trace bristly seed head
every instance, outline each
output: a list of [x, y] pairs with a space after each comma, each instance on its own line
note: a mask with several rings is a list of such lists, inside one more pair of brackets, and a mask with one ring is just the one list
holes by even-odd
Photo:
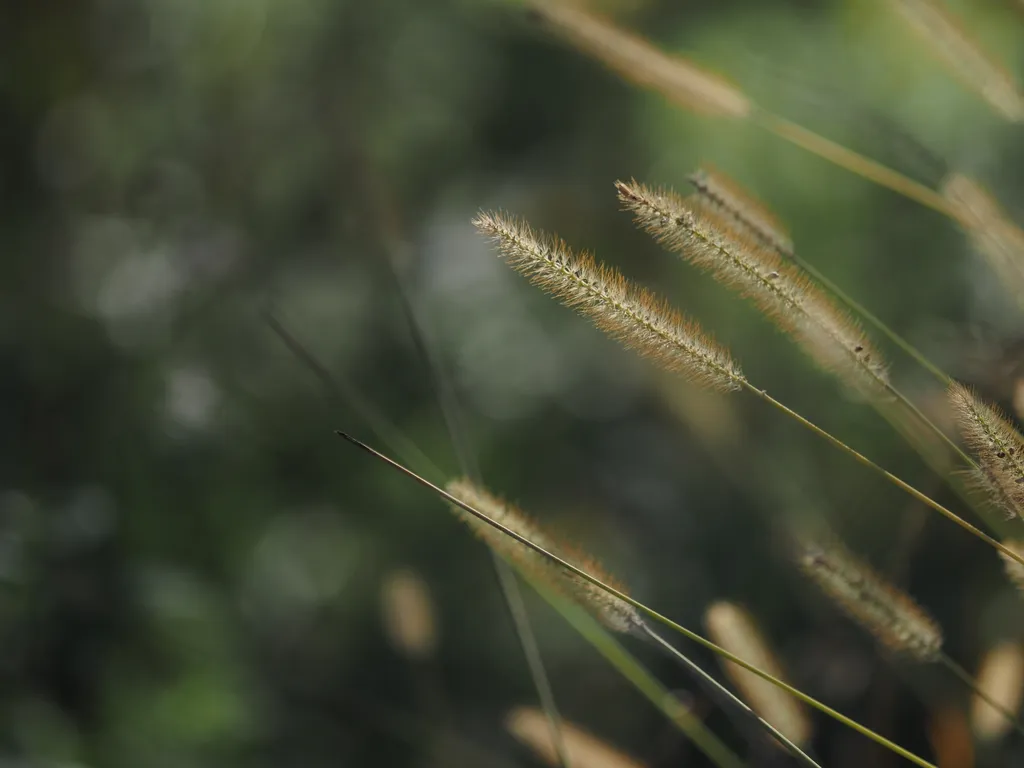
[[990, 105], [992, 109], [1007, 120], [1018, 123], [1024, 121], [1024, 99], [1012, 75], [999, 63], [988, 55], [964, 30], [959, 22], [935, 0], [889, 0], [894, 7], [962, 83], [973, 90]]
[[1007, 517], [1020, 517], [1024, 508], [1024, 437], [996, 407], [984, 403], [973, 391], [961, 384], [953, 381], [948, 390], [949, 401], [955, 413], [961, 434], [969, 449], [974, 453], [978, 463], [977, 483], [986, 491], [990, 501], [1002, 508]]
[[942, 633], [936, 621], [914, 602], [908, 595], [884, 580], [865, 563], [861, 561], [836, 541], [823, 546], [810, 539], [803, 539], [800, 543], [799, 565], [805, 574], [846, 613], [889, 649], [923, 662], [932, 662], [940, 657], [943, 642]]
[[681, 58], [670, 56], [643, 39], [562, 0], [529, 0], [528, 5], [537, 16], [577, 48], [598, 60], [625, 78], [643, 86], [650, 86], [667, 97], [696, 112], [738, 118], [748, 117], [753, 108], [751, 101], [735, 86], [723, 78]]
[[723, 197], [711, 198], [699, 195], [686, 201], [670, 190], [654, 190], [634, 181], [618, 181], [616, 187], [620, 200], [633, 215], [637, 224], [667, 248], [696, 266], [709, 272], [725, 285], [752, 299], [761, 311], [786, 332], [791, 334], [820, 366], [836, 374], [855, 391], [875, 400], [892, 400], [886, 367], [857, 322], [834, 304], [824, 291], [782, 254], [778, 247], [765, 242], [773, 235], [753, 231], [747, 222], [751, 214], [745, 209], [738, 213], [722, 204]]
[[699, 383], [725, 391], [739, 389], [745, 381], [742, 372], [726, 350], [714, 342], [693, 323], [685, 320], [663, 300], [629, 282], [614, 269], [599, 264], [588, 254], [576, 255], [559, 239], [535, 234], [527, 224], [497, 213], [482, 213], [473, 221], [478, 230], [490, 236], [507, 262], [536, 285], [549, 292], [564, 303], [592, 319], [598, 327], [630, 348], [651, 359], [662, 367]]
[[992, 195], [971, 179], [961, 174], [952, 174], [943, 183], [941, 190], [944, 197], [954, 206], [959, 221], [966, 230], [971, 245], [986, 261], [999, 278], [1004, 286], [1020, 303], [1024, 303], [1024, 231], [1013, 222]]
[[[459, 507], [452, 504], [452, 512], [498, 553], [553, 589], [575, 601], [588, 610], [608, 628], [616, 632], [629, 633], [643, 626], [644, 622], [639, 613], [633, 606], [566, 569]], [[588, 556], [579, 555], [558, 543], [517, 508], [466, 479], [449, 482], [446, 490], [453, 496], [540, 547], [590, 574], [605, 584], [625, 593], [625, 589], [603, 571], [598, 563]]]
[[737, 229], [746, 230], [765, 245], [785, 256], [793, 256], [793, 244], [790, 237], [776, 217], [766, 206], [730, 178], [710, 168], [702, 168], [688, 176], [688, 181], [693, 185], [700, 200], [711, 209], [715, 210], [732, 219]]
[[[745, 661], [779, 679], [786, 679], [780, 663], [750, 614], [738, 605], [723, 601], [710, 605], [705, 613], [704, 622], [711, 640]], [[753, 710], [798, 745], [807, 745], [812, 733], [811, 723], [800, 702], [775, 685], [732, 662], [721, 659], [723, 669]]]

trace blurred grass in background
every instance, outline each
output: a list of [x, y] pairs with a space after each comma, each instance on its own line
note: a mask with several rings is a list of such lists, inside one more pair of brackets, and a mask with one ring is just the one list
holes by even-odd
[[[85, 3], [12, 1], [0, 11], [0, 413], [0, 753], [9, 763], [81, 765], [530, 765], [531, 756], [502, 730], [507, 710], [537, 700], [484, 550], [430, 497], [336, 441], [337, 426], [385, 446], [363, 411], [324, 387], [266, 326], [267, 309], [317, 357], [343, 389], [359, 391], [448, 476], [461, 470], [389, 264], [392, 260], [464, 409], [462, 422], [488, 484], [594, 550], [645, 601], [693, 627], [713, 599], [745, 603], [778, 644], [796, 685], [926, 754], [930, 711], [967, 697], [940, 674], [893, 669], [860, 634], [796, 578], [772, 522], [798, 507], [826, 517], [944, 621], [952, 653], [971, 665], [986, 646], [1022, 634], [1021, 612], [991, 552], [756, 404], [671, 386], [501, 265], [468, 223], [478, 208], [503, 207], [565, 237], [669, 296], [736, 352], [753, 379], [923, 490], [955, 503], [917, 457], [868, 409], [840, 398], [837, 387], [750, 308], [637, 233], [615, 202], [612, 181], [631, 176], [684, 189], [686, 174], [707, 160], [753, 189], [786, 221], [803, 256], [955, 375], [1008, 405], [1020, 382], [1021, 317], [950, 221], [743, 124], [695, 116], [627, 84], [540, 33], [514, 4], [460, 0], [94, 0]], [[1020, 211], [1022, 137], [946, 74], [884, 3], [604, 1], [596, 6], [658, 42], [732, 78], [763, 105], [934, 187], [951, 167], [982, 179], [1012, 213]], [[531, 612], [563, 715], [651, 764], [702, 764], [687, 744], [532, 593]], [[412, 663], [387, 644], [379, 607], [380, 584], [397, 568], [418, 570], [434, 595], [437, 653]], [[1024, 29], [1011, 2], [950, 3], [993, 52], [1019, 73]], [[826, 765], [879, 765], [890, 758], [859, 738], [821, 721], [816, 746]], [[926, 404], [941, 395], [913, 364], [891, 351], [894, 380]], [[979, 764], [1013, 765], [1024, 753], [1013, 743], [979, 756]], [[650, 659], [669, 687], [684, 682]]]

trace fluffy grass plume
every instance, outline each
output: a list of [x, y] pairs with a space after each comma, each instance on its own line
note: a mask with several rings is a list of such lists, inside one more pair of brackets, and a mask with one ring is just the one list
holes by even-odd
[[[1019, 712], [1024, 694], [1024, 649], [1019, 642], [1007, 641], [994, 646], [985, 653], [976, 676], [978, 687], [1010, 713]], [[1000, 712], [976, 694], [971, 701], [970, 720], [972, 729], [980, 741], [990, 741], [1005, 735], [1012, 727], [1012, 723]]]
[[826, 547], [811, 539], [803, 539], [798, 562], [804, 573], [847, 614], [890, 650], [922, 662], [937, 661], [941, 656], [943, 639], [941, 630], [936, 621], [914, 602], [908, 595], [885, 580], [836, 541], [830, 541]]
[[1007, 517], [1019, 517], [1024, 506], [1024, 438], [997, 408], [984, 402], [968, 388], [954, 381], [948, 389], [948, 398], [955, 414], [960, 432], [965, 442], [976, 458], [978, 464], [976, 483], [985, 493], [993, 504], [1001, 508]]
[[[776, 248], [765, 243], [766, 234], [754, 232], [747, 226], [739, 226], [735, 210], [739, 210], [751, 219], [753, 209], [742, 204], [736, 209], [705, 204], [699, 194], [696, 201], [683, 199], [670, 189], [655, 190], [635, 181], [615, 183], [620, 201], [632, 213], [637, 224], [665, 246], [699, 268], [709, 271], [718, 281], [752, 299], [759, 309], [783, 330], [791, 334], [820, 366], [834, 373], [852, 389], [872, 398], [889, 399], [887, 368], [856, 320], [836, 306], [824, 291]], [[718, 200], [726, 200], [720, 186]]]
[[[999, 554], [1003, 562], [1007, 578], [1011, 581], [1020, 593], [1024, 594], [1024, 565], [1001, 553]], [[1004, 545], [1018, 554], [1024, 556], [1024, 539], [1005, 540]]]
[[492, 238], [505, 260], [535, 284], [592, 319], [598, 327], [630, 348], [651, 359], [666, 369], [702, 384], [724, 391], [739, 389], [745, 380], [741, 371], [728, 352], [700, 330], [696, 324], [685, 320], [663, 300], [629, 282], [616, 270], [597, 263], [588, 254], [576, 255], [560, 239], [537, 234], [526, 224], [499, 213], [482, 213], [473, 221], [478, 230]]
[[[642, 626], [644, 622], [634, 607], [577, 575], [567, 571], [557, 564], [457, 506], [451, 505], [452, 511], [494, 550], [558, 592], [572, 599], [588, 610], [608, 628], [617, 632], [628, 633]], [[606, 573], [596, 561], [558, 543], [517, 508], [468, 480], [461, 479], [450, 482], [446, 489], [448, 493], [542, 548], [570, 563], [624, 594], [626, 589]]]
[[409, 570], [399, 570], [391, 573], [384, 580], [381, 590], [381, 607], [385, 633], [393, 647], [404, 655], [417, 659], [430, 657], [436, 648], [437, 636], [434, 608], [427, 585], [419, 575]]
[[891, 6], [905, 20], [927, 46], [930, 52], [944, 63], [950, 73], [964, 85], [984, 99], [997, 114], [1012, 122], [1024, 122], [1024, 102], [1019, 88], [1012, 75], [983, 49], [964, 29], [962, 24], [937, 0], [889, 0]]
[[688, 177], [701, 201], [710, 208], [720, 212], [726, 217], [731, 218], [738, 229], [746, 230], [765, 245], [791, 257], [793, 253], [793, 243], [788, 233], [774, 214], [760, 201], [727, 176], [709, 167], [703, 167]]
[[1008, 216], [993, 196], [975, 181], [961, 174], [952, 174], [944, 180], [941, 192], [954, 208], [959, 221], [966, 231], [971, 245], [988, 263], [1003, 285], [1019, 303], [1024, 304], [1024, 232]]
[[[723, 670], [740, 692], [742, 697], [756, 713], [768, 721], [797, 745], [805, 746], [812, 736], [811, 723], [801, 703], [773, 684], [730, 661], [721, 661]], [[711, 605], [705, 613], [704, 622], [711, 640], [740, 658], [779, 679], [786, 679], [781, 665], [751, 616], [742, 608], [732, 603], [721, 601]]]
[[[566, 754], [573, 768], [643, 768], [643, 764], [573, 724], [562, 721], [561, 728]], [[508, 712], [505, 723], [507, 730], [517, 739], [535, 752], [546, 765], [556, 766], [560, 764], [545, 713], [535, 708], [521, 707]]]
[[688, 61], [665, 54], [641, 38], [627, 32], [609, 22], [560, 0], [531, 0], [527, 3], [535, 16], [572, 45], [597, 59], [624, 78], [639, 85], [654, 88], [674, 101], [695, 112], [738, 118], [746, 118], [753, 109], [752, 103], [740, 90], [725, 79]]

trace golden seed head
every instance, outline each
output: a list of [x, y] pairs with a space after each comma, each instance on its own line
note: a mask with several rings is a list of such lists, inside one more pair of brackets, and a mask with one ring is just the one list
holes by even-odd
[[[562, 594], [572, 599], [588, 610], [608, 628], [617, 632], [629, 633], [643, 625], [643, 620], [633, 606], [593, 584], [512, 538], [503, 532], [453, 504], [452, 511], [500, 555]], [[579, 554], [552, 538], [517, 508], [466, 479], [451, 481], [446, 489], [451, 495], [552, 554], [557, 556], [624, 594], [626, 590], [604, 571], [597, 562], [588, 556]]]
[[934, 661], [940, 656], [943, 642], [942, 633], [936, 621], [902, 591], [876, 574], [869, 566], [836, 542], [824, 547], [806, 539], [803, 543], [799, 564], [804, 573], [849, 616], [889, 649], [923, 662]]
[[437, 637], [432, 603], [427, 585], [419, 575], [409, 570], [399, 570], [388, 575], [382, 584], [381, 595], [381, 605], [385, 632], [392, 645], [399, 651], [412, 658], [424, 658], [432, 655], [436, 647]]
[[791, 238], [777, 218], [763, 203], [729, 177], [710, 168], [702, 168], [687, 177], [702, 202], [732, 219], [737, 229], [746, 230], [765, 245], [788, 257], [793, 254], [793, 246]]
[[748, 117], [753, 108], [751, 101], [735, 86], [723, 78], [684, 59], [667, 55], [647, 41], [616, 26], [610, 22], [560, 0], [529, 0], [529, 5], [536, 16], [575, 47], [636, 84], [653, 88], [668, 98], [695, 112], [738, 118]]
[[941, 193], [953, 205], [958, 220], [965, 229], [971, 245], [988, 263], [1006, 289], [1020, 301], [1024, 301], [1024, 231], [1011, 221], [994, 197], [973, 180], [961, 174], [951, 174], [943, 183]]
[[[752, 709], [796, 744], [805, 746], [811, 738], [811, 723], [801, 703], [775, 685], [732, 662], [722, 660], [723, 669]], [[745, 661], [777, 678], [786, 680], [781, 665], [750, 614], [735, 604], [723, 601], [712, 604], [705, 613], [704, 622], [712, 641]]]
[[972, 390], [954, 381], [949, 387], [948, 396], [962, 436], [969, 449], [974, 453], [978, 464], [978, 469], [973, 478], [986, 494], [989, 500], [1001, 508], [1008, 517], [1019, 517], [1024, 509], [1024, 438], [999, 409], [982, 401]]
[[934, 0], [889, 0], [893, 6], [956, 78], [986, 101], [993, 110], [1007, 120], [1014, 122], [1024, 121], [1024, 100], [1011, 74], [1001, 65], [986, 53], [980, 45], [967, 34], [960, 22]]
[[[1008, 711], [1015, 713], [1020, 709], [1024, 693], [1024, 648], [1020, 643], [1007, 641], [999, 644], [988, 650], [982, 660], [976, 679], [978, 688]], [[1013, 726], [1006, 716], [975, 693], [971, 705], [971, 727], [981, 741], [990, 741], [1005, 735]]]
[[821, 367], [832, 372], [855, 391], [878, 400], [890, 400], [887, 369], [856, 320], [837, 307], [826, 293], [775, 247], [765, 243], [766, 235], [755, 233], [722, 205], [708, 203], [710, 198], [698, 195], [694, 200], [681, 198], [671, 190], [649, 188], [635, 181], [618, 181], [616, 185], [620, 201], [634, 216], [635, 222], [668, 249], [698, 267], [709, 272], [720, 282], [752, 300], [779, 328], [790, 334]]
[[535, 284], [590, 318], [609, 335], [670, 371], [701, 384], [725, 391], [739, 389], [744, 381], [742, 373], [727, 351], [702, 332], [696, 324], [686, 320], [663, 300], [630, 282], [614, 269], [598, 264], [591, 256], [574, 254], [560, 239], [535, 234], [528, 225], [498, 213], [482, 213], [474, 221], [475, 226], [494, 241], [505, 260]]
[[[1024, 565], [1015, 560], [1004, 553], [1000, 552], [1000, 557], [1003, 562], [1005, 571], [1008, 579], [1012, 582], [1019, 592], [1024, 593]], [[1021, 557], [1024, 557], [1024, 539], [1011, 539], [1002, 542], [1007, 548]]]
[[[642, 764], [580, 728], [563, 720], [560, 724], [560, 733], [569, 763], [580, 768], [643, 768]], [[557, 748], [553, 741], [548, 716], [538, 708], [522, 707], [510, 711], [506, 718], [506, 727], [513, 736], [533, 750], [547, 764], [553, 766], [561, 765]]]

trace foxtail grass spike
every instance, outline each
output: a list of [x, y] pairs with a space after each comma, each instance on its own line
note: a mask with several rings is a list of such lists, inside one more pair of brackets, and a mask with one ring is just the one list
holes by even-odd
[[[613, 587], [526, 538], [517, 532], [458, 499], [406, 467], [345, 432], [336, 429], [335, 434], [385, 464], [486, 524], [490, 525], [534, 552], [612, 596], [630, 605], [639, 612], [661, 623], [703, 647], [774, 684], [805, 703], [907, 760], [923, 768], [938, 768], [936, 766], [849, 717], [751, 664]], [[641, 628], [646, 632], [651, 629], [644, 623]]]
[[702, 332], [696, 324], [685, 320], [663, 300], [629, 282], [614, 269], [598, 264], [588, 254], [576, 255], [559, 239], [536, 234], [528, 225], [499, 213], [482, 213], [474, 221], [475, 226], [494, 241], [503, 258], [536, 285], [593, 320], [598, 327], [630, 348], [655, 361], [663, 368], [705, 385], [725, 391], [739, 389], [745, 380], [741, 371], [727, 351]]
[[394, 648], [409, 658], [420, 659], [432, 656], [437, 646], [437, 632], [433, 605], [428, 588], [422, 577], [410, 570], [399, 570], [388, 575], [381, 587], [381, 608], [384, 627], [387, 637]]
[[922, 662], [934, 662], [940, 659], [943, 640], [942, 633], [937, 623], [906, 594], [882, 578], [867, 565], [834, 540], [824, 544], [805, 537], [800, 541], [799, 564], [803, 572], [848, 615], [890, 650]]
[[703, 167], [687, 177], [699, 195], [710, 206], [725, 216], [733, 219], [740, 228], [748, 231], [765, 245], [786, 256], [793, 257], [794, 251], [792, 239], [774, 214], [762, 203], [727, 176], [709, 167]]
[[1004, 287], [1020, 305], [1024, 305], [1024, 231], [1012, 221], [993, 196], [977, 182], [961, 174], [952, 174], [943, 181], [942, 193], [957, 212], [957, 217], [973, 248], [985, 259]]
[[[717, 644], [780, 679], [786, 679], [781, 664], [752, 617], [746, 610], [730, 602], [720, 601], [709, 606], [705, 612], [704, 623], [710, 638]], [[808, 745], [812, 733], [811, 722], [800, 703], [763, 679], [728, 661], [721, 661], [723, 670], [753, 710], [769, 721], [797, 745]]]
[[1002, 509], [1006, 517], [1020, 517], [1024, 506], [1024, 438], [999, 409], [982, 401], [972, 390], [954, 381], [948, 389], [948, 396], [964, 440], [977, 459], [974, 479], [992, 503]]
[[918, 35], [934, 56], [941, 60], [952, 75], [984, 100], [998, 114], [1009, 121], [1017, 123], [1024, 121], [1024, 99], [1012, 75], [967, 34], [963, 27], [938, 0], [889, 0], [890, 4]]
[[998, 709], [978, 693], [971, 702], [970, 717], [971, 727], [979, 740], [988, 742], [1001, 738], [1010, 728], [1011, 724], [1004, 715], [1004, 712], [1017, 713], [1024, 699], [1024, 648], [1020, 641], [1004, 641], [991, 648], [984, 654], [976, 676], [978, 688], [990, 699], [1000, 704]]
[[955, 217], [955, 211], [944, 198], [933, 190], [879, 163], [759, 107], [737, 86], [682, 57], [668, 55], [646, 40], [563, 0], [526, 0], [532, 15], [577, 50], [600, 62], [626, 80], [659, 93], [666, 98], [694, 112], [748, 120], [782, 139], [868, 180], [949, 216]]
[[1011, 707], [1006, 705], [981, 685], [962, 667], [947, 655], [942, 654], [939, 660], [949, 671], [968, 687], [975, 697], [975, 701], [979, 701], [984, 703], [1006, 722], [1007, 726], [1016, 730], [1019, 734], [1024, 735], [1024, 727], [1017, 719], [1016, 711], [1017, 707]]
[[[567, 722], [562, 724], [568, 764], [582, 768], [589, 766], [601, 766], [605, 768], [644, 768], [643, 764], [579, 727]], [[547, 728], [544, 713], [532, 707], [520, 707], [508, 712], [505, 721], [505, 727], [515, 738], [530, 748], [548, 765], [558, 765], [558, 755]]]
[[[801, 745], [794, 741], [771, 722], [729, 691], [698, 665], [663, 638], [646, 624], [644, 628], [648, 638], [696, 677], [708, 693], [727, 711], [737, 711], [744, 716], [742, 726], [744, 730], [748, 730], [747, 723], [758, 726], [774, 739], [779, 746], [787, 750], [794, 759], [812, 768], [821, 768], [815, 760], [803, 750]], [[754, 732], [747, 735], [753, 741], [758, 734]]]
[[837, 285], [795, 252], [790, 235], [772, 211], [761, 201], [731, 178], [709, 167], [703, 167], [687, 178], [707, 205], [731, 218], [739, 228], [745, 229], [764, 243], [790, 259], [813, 279], [819, 283], [857, 315], [872, 325], [946, 386], [950, 382], [948, 375], [928, 359], [917, 349], [866, 308], [847, 294]]
[[[999, 553], [1003, 562], [1006, 575], [1010, 581], [1023, 596], [1024, 594], [1024, 566], [1019, 561], [1006, 556], [1005, 554]], [[1019, 556], [1024, 557], [1024, 539], [1017, 538], [1005, 541], [1004, 543], [1008, 548]]]
[[705, 385], [723, 390], [745, 389], [904, 491], [991, 546], [1024, 564], [1024, 559], [950, 510], [855, 450], [841, 440], [749, 382], [726, 350], [713, 342], [693, 324], [685, 322], [665, 301], [630, 283], [616, 271], [598, 264], [589, 256], [575, 256], [561, 240], [537, 235], [526, 225], [502, 215], [484, 213], [475, 220], [477, 228], [495, 240], [502, 255], [512, 266], [565, 303], [591, 317], [600, 328], [668, 370]]
[[[574, 574], [566, 571], [534, 551], [527, 549], [492, 526], [466, 511], [462, 505], [452, 505], [454, 513], [494, 550], [518, 565], [527, 573], [586, 608], [610, 630], [622, 633], [632, 633], [644, 622], [635, 608]], [[520, 510], [467, 480], [461, 479], [448, 483], [447, 490], [449, 494], [538, 545], [570, 562], [576, 560], [578, 567], [596, 576], [605, 584], [617, 584], [592, 558], [578, 559], [570, 557], [564, 547], [555, 542]]]
[[561, 0], [528, 0], [527, 5], [543, 24], [623, 77], [641, 86], [652, 87], [668, 98], [695, 112], [733, 118], [746, 118], [753, 109], [752, 103], [739, 89], [723, 78], [684, 59], [671, 56], [609, 22]]
[[666, 247], [699, 268], [710, 272], [718, 281], [752, 299], [759, 309], [784, 331], [792, 335], [820, 366], [835, 373], [851, 388], [871, 398], [890, 399], [888, 373], [879, 353], [872, 348], [866, 335], [855, 320], [832, 303], [829, 297], [774, 246], [765, 243], [775, 236], [758, 229], [754, 235], [748, 226], [739, 229], [724, 211], [724, 206], [713, 207], [687, 200], [668, 189], [654, 190], [634, 181], [615, 183], [620, 201], [633, 215], [637, 224]]

